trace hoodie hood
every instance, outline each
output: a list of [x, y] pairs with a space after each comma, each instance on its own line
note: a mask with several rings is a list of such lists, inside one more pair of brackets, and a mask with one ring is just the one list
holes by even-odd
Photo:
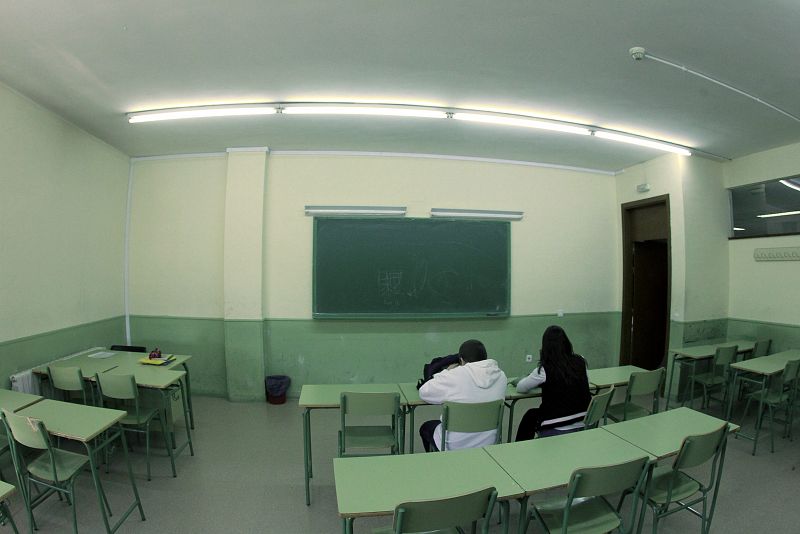
[[487, 389], [492, 387], [503, 375], [496, 361], [492, 359], [488, 359], [482, 361], [469, 363], [464, 366], [467, 372], [478, 387], [482, 389]]

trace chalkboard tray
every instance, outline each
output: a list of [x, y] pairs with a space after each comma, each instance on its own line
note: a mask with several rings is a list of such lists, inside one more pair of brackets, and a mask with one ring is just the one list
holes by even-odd
[[397, 218], [314, 218], [313, 297], [313, 318], [377, 318], [506, 317], [510, 313], [510, 223], [503, 221]]

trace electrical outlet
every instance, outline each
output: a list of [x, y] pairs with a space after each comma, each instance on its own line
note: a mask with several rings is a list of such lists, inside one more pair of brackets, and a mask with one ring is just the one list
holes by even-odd
[[527, 354], [525, 358], [526, 362], [530, 363], [531, 362], [533, 361], [533, 356], [531, 354]]
[[557, 312], [557, 316], [559, 317], [563, 317], [564, 315], [564, 310], [562, 309], [558, 309]]

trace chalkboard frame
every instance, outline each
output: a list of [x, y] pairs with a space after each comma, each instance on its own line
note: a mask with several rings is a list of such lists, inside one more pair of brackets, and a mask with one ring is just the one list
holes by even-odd
[[490, 221], [506, 225], [504, 249], [506, 253], [505, 298], [505, 309], [490, 312], [483, 310], [464, 312], [445, 311], [439, 312], [392, 312], [344, 312], [318, 311], [317, 296], [317, 280], [318, 226], [320, 222], [329, 219], [371, 222], [385, 221], [393, 219], [406, 220], [463, 222], [476, 222], [453, 218], [438, 218], [434, 219], [424, 218], [384, 217], [377, 219], [373, 217], [347, 217], [314, 217], [313, 226], [312, 279], [312, 319], [345, 319], [396, 320], [433, 319], [506, 318], [510, 316], [511, 300], [511, 224], [506, 221]]

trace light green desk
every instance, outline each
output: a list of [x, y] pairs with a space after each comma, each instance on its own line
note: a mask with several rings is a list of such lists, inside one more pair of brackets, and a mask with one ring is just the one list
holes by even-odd
[[526, 521], [527, 497], [543, 491], [567, 486], [573, 471], [580, 468], [609, 465], [633, 460], [647, 456], [650, 460], [654, 458], [640, 448], [618, 437], [607, 432], [603, 428], [599, 428], [550, 437], [484, 447], [485, 451], [524, 489], [525, 494], [520, 503], [521, 508], [519, 528], [521, 533]]
[[[132, 512], [138, 507], [143, 522], [145, 517], [127, 453], [127, 444], [119, 422], [127, 412], [45, 399], [19, 411], [19, 414], [43, 421], [50, 434], [83, 443], [86, 448], [99, 505], [106, 531], [110, 534], [116, 531]], [[121, 448], [124, 454], [130, 482], [134, 496], [134, 501], [122, 515], [114, 527], [110, 526], [102, 495], [101, 484], [95, 459], [96, 454], [116, 440], [121, 439]], [[106, 431], [110, 431], [96, 442], [96, 438]]]
[[0, 389], [0, 409], [4, 409], [12, 412], [16, 412], [44, 399], [41, 396], [32, 394], [3, 389]]
[[3, 481], [0, 481], [0, 517], [3, 521], [8, 520], [12, 526], [13, 531], [17, 534], [18, 530], [17, 527], [8, 507], [8, 499], [16, 490], [15, 486]]
[[618, 387], [627, 385], [629, 381], [631, 372], [643, 372], [645, 369], [630, 365], [612, 367], [593, 369], [589, 369], [587, 373], [590, 385], [594, 386], [595, 390], [605, 389], [614, 386]]
[[739, 437], [752, 440], [753, 444], [752, 454], [755, 455], [762, 423], [762, 416], [764, 400], [767, 392], [770, 380], [774, 377], [782, 373], [788, 361], [800, 359], [800, 350], [794, 349], [735, 363], [730, 366], [733, 373], [731, 394], [729, 395], [727, 411], [727, 419], [731, 420], [733, 408], [733, 399], [738, 393], [737, 381], [741, 380], [741, 375], [747, 372], [760, 380], [762, 394], [759, 398], [759, 406], [755, 426], [755, 434], [751, 436], [740, 432]]
[[[681, 407], [644, 417], [603, 426], [600, 429], [616, 436], [647, 452], [658, 460], [677, 454], [686, 436], [690, 435], [707, 433], [717, 429], [727, 421], [685, 407]], [[730, 432], [738, 431], [739, 427], [735, 425], [729, 424]]]
[[[138, 387], [157, 391], [160, 395], [162, 412], [171, 434], [172, 446], [175, 451], [168, 447], [168, 453], [173, 457], [179, 455], [188, 447], [192, 457], [194, 453], [190, 432], [190, 411], [187, 400], [188, 394], [184, 388], [183, 380], [186, 375], [186, 371], [167, 368], [168, 364], [157, 366], [138, 363], [138, 359], [126, 361], [106, 372], [106, 374], [125, 375], [133, 375]], [[174, 390], [179, 390], [186, 430], [186, 441], [178, 447], [173, 425], [172, 410], [172, 405], [170, 401], [170, 395]]]
[[[303, 410], [304, 465], [305, 487], [306, 504], [310, 506], [310, 480], [313, 476], [313, 467], [311, 445], [311, 410], [316, 409], [339, 409], [341, 393], [346, 392], [389, 393], [399, 393], [401, 404], [405, 403], [405, 398], [398, 384], [325, 384], [319, 385], [307, 384], [302, 386], [298, 404]], [[401, 447], [404, 442], [404, 419], [399, 422], [400, 435], [399, 440]]]
[[[665, 409], [669, 409], [669, 404], [676, 364], [681, 365], [691, 365], [691, 375], [694, 379], [697, 362], [712, 358], [715, 355], [717, 348], [726, 346], [737, 345], [737, 353], [740, 354], [750, 352], [754, 349], [755, 342], [751, 340], [737, 339], [714, 344], [702, 345], [670, 349], [674, 356], [671, 364], [667, 388], [665, 393], [666, 397]], [[694, 396], [691, 391], [692, 401]]]
[[[38, 366], [33, 368], [33, 372], [41, 376], [47, 376], [47, 367], [79, 367], [84, 377], [88, 380], [98, 373], [101, 373], [111, 369], [118, 365], [113, 359], [114, 352], [100, 348], [95, 348], [83, 351], [64, 359], [55, 360], [44, 365]], [[107, 353], [113, 356], [106, 356], [100, 353]], [[95, 357], [95, 355], [101, 355], [105, 357]]]
[[346, 533], [351, 534], [354, 518], [369, 516], [391, 516], [398, 504], [409, 501], [445, 498], [492, 486], [496, 488], [505, 520], [504, 525], [508, 530], [508, 500], [524, 498], [525, 492], [503, 468], [482, 448], [476, 448], [436, 453], [334, 459], [334, 473], [339, 515], [343, 518]]

